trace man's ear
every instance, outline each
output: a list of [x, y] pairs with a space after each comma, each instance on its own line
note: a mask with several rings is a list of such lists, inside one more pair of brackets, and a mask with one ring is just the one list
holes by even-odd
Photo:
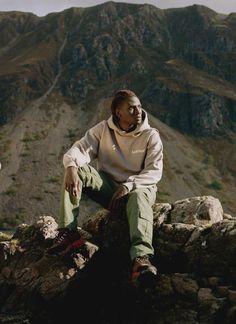
[[120, 117], [120, 110], [118, 109], [116, 109], [116, 115], [119, 119]]

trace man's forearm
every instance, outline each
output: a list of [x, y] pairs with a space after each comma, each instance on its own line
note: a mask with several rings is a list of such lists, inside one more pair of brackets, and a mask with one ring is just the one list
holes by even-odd
[[66, 168], [65, 177], [65, 189], [71, 194], [77, 196], [79, 188], [79, 179], [77, 170], [79, 170], [75, 167], [73, 166]]

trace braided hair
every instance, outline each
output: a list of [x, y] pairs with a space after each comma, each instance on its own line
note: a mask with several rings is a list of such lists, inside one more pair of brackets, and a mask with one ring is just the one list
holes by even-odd
[[118, 118], [116, 114], [116, 108], [122, 103], [126, 101], [132, 97], [137, 97], [135, 93], [133, 91], [126, 89], [122, 90], [118, 90], [115, 94], [111, 104], [111, 112], [113, 117], [113, 121], [116, 123], [118, 122]]

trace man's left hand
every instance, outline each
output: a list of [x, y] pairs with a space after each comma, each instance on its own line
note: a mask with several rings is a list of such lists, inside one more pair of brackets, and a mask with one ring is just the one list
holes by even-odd
[[120, 210], [124, 205], [125, 201], [125, 197], [129, 192], [128, 188], [125, 186], [123, 185], [119, 187], [113, 195], [109, 205], [109, 209], [112, 213], [112, 211]]

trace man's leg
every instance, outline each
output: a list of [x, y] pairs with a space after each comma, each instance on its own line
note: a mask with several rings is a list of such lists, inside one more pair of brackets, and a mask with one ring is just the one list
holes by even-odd
[[99, 172], [89, 165], [85, 165], [82, 167], [78, 168], [79, 182], [79, 189], [78, 196], [73, 196], [67, 192], [63, 187], [62, 190], [60, 209], [60, 213], [59, 226], [68, 228], [73, 229], [77, 227], [77, 218], [79, 214], [79, 205], [81, 198], [82, 190], [90, 197], [94, 200], [99, 203], [104, 207], [107, 208], [110, 200], [117, 186], [117, 184], [104, 172]]
[[130, 253], [131, 259], [133, 260], [137, 257], [148, 255], [154, 255], [154, 250], [152, 245], [153, 229], [153, 214], [152, 205], [154, 204], [156, 197], [156, 190], [153, 186], [148, 188], [144, 188], [136, 189], [128, 194], [128, 199], [127, 203], [126, 210], [129, 226], [131, 244]]

